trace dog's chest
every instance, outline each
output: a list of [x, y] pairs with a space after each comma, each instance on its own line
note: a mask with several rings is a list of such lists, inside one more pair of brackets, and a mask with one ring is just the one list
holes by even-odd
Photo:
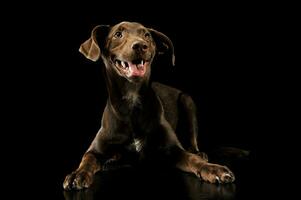
[[134, 147], [135, 151], [140, 152], [143, 148], [144, 144], [142, 139], [134, 139], [132, 145]]
[[130, 143], [130, 146], [129, 146], [132, 152], [133, 151], [138, 152], [138, 153], [143, 151], [143, 150], [145, 146], [145, 139], [142, 138], [144, 137], [134, 137], [134, 135]]
[[142, 139], [138, 139], [137, 138], [133, 139], [133, 140], [131, 145], [133, 150], [137, 152], [141, 152], [144, 146], [144, 143]]

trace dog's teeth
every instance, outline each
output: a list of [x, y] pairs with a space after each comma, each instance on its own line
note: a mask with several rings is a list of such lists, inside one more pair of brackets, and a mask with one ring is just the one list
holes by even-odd
[[123, 61], [121, 61], [121, 63], [124, 69], [125, 68], [127, 67], [125, 62]]
[[143, 59], [142, 61], [141, 59], [141, 65], [145, 64], [144, 63]]

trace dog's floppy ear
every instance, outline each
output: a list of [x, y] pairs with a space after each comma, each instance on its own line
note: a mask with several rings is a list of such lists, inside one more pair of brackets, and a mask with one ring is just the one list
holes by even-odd
[[150, 31], [155, 41], [157, 46], [157, 50], [158, 54], [163, 54], [165, 51], [170, 50], [171, 52], [172, 59], [172, 63], [173, 67], [175, 65], [175, 61], [174, 48], [172, 41], [164, 34], [156, 30], [149, 28], [148, 30]]
[[93, 29], [91, 33], [91, 37], [83, 43], [81, 45], [79, 49], [80, 52], [87, 58], [93, 61], [97, 61], [99, 58], [101, 54], [101, 50], [100, 45], [104, 45], [103, 44], [99, 44], [99, 42], [104, 42], [104, 40], [103, 36], [107, 34], [109, 27], [109, 25], [98, 25]]

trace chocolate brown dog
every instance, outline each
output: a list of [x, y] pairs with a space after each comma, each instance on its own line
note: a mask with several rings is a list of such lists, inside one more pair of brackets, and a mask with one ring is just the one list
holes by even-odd
[[[152, 162], [174, 166], [184, 171], [193, 173], [202, 179], [209, 182], [229, 183], [234, 181], [234, 175], [227, 167], [216, 164], [208, 163], [205, 155], [199, 152], [197, 144], [197, 123], [194, 103], [191, 97], [174, 88], [158, 83], [152, 83], [150, 79], [151, 65], [155, 55], [170, 50], [172, 57], [172, 61], [174, 65], [174, 51], [173, 44], [167, 36], [155, 30], [145, 27], [139, 23], [129, 22], [122, 22], [112, 27], [101, 25], [94, 28], [90, 38], [80, 46], [80, 52], [88, 59], [96, 61], [101, 57], [105, 65], [105, 78], [108, 91], [108, 98], [102, 119], [102, 125], [93, 142], [83, 157], [78, 169], [67, 176], [63, 184], [64, 190], [88, 188], [93, 181], [93, 174], [103, 169], [105, 161], [111, 159], [118, 159], [127, 154], [133, 152], [139, 156], [139, 160], [148, 160]], [[179, 120], [179, 108], [183, 109], [187, 123], [186, 134], [181, 136], [175, 133]]]

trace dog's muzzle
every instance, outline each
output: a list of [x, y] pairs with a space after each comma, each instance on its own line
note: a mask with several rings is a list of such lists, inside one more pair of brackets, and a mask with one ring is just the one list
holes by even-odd
[[143, 59], [138, 59], [133, 61], [129, 61], [116, 59], [115, 58], [114, 63], [118, 70], [122, 72], [124, 74], [129, 78], [136, 78], [143, 77], [150, 62]]

